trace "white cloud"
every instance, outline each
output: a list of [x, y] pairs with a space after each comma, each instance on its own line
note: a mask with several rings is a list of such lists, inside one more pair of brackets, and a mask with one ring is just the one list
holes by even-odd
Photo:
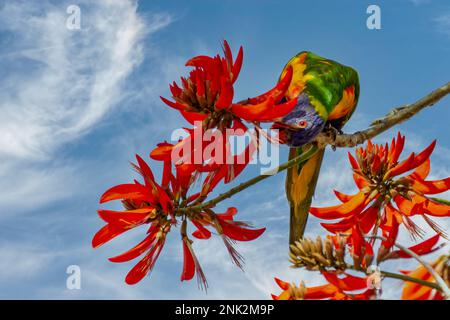
[[7, 244], [0, 246], [0, 251], [2, 258], [0, 261], [0, 268], [2, 271], [0, 274], [0, 281], [3, 281], [16, 279], [23, 279], [31, 278], [37, 275], [48, 266], [52, 259], [54, 259], [55, 255], [44, 250], [32, 246], [24, 245]]
[[55, 5], [48, 1], [36, 3], [25, 1], [8, 2], [0, 6], [2, 45], [0, 52], [2, 75], [0, 82], [0, 158], [0, 187], [3, 191], [0, 197], [0, 208], [12, 207], [15, 211], [65, 197], [75, 190], [74, 180], [78, 175], [74, 163], [55, 156], [56, 152], [67, 143], [81, 137], [112, 112], [116, 106], [128, 96], [125, 80], [143, 60], [144, 39], [169, 24], [172, 20], [168, 14], [147, 15], [145, 21], [137, 10], [137, 2], [130, 0], [103, 0], [94, 2], [88, 1], [78, 1], [81, 11], [81, 30], [70, 30], [66, 28], [67, 13], [65, 5]]
[[3, 64], [12, 63], [16, 69], [16, 73], [2, 80], [2, 85], [7, 85], [9, 89], [0, 95], [0, 108], [2, 115], [0, 125], [3, 133], [0, 137], [0, 155], [10, 155], [18, 157], [43, 157], [63, 143], [77, 137], [88, 130], [114, 107], [124, 96], [122, 90], [124, 80], [142, 60], [142, 40], [145, 34], [154, 32], [171, 22], [168, 16], [155, 16], [152, 24], [146, 25], [137, 13], [137, 5], [131, 1], [114, 1], [110, 0], [91, 3], [81, 7], [81, 30], [70, 30], [66, 28], [66, 20], [68, 16], [61, 6], [53, 6], [49, 4], [22, 2], [7, 3], [0, 11], [0, 18], [5, 29], [15, 37], [14, 46], [20, 49], [13, 54], [6, 53]]

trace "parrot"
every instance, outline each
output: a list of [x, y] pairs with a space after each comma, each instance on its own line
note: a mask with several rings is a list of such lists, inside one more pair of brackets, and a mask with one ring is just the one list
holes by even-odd
[[[283, 99], [287, 101], [297, 98], [297, 103], [293, 110], [282, 118], [272, 124], [272, 128], [279, 130], [279, 140], [289, 146], [289, 159], [292, 159], [310, 149], [316, 136], [329, 129], [333, 135], [341, 133], [344, 125], [351, 117], [357, 106], [359, 95], [359, 77], [356, 70], [332, 60], [327, 59], [308, 51], [302, 51], [289, 60], [281, 73], [280, 80], [286, 73], [288, 68], [292, 68], [292, 79]], [[303, 237], [312, 200], [318, 179], [325, 150], [325, 147], [320, 147], [318, 151], [310, 158], [304, 162], [287, 169], [286, 186], [286, 195], [290, 208], [290, 224], [289, 243], [293, 244]]]

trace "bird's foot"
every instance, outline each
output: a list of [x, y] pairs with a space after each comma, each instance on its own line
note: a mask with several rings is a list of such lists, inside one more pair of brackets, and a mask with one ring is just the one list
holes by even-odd
[[[337, 136], [343, 134], [343, 131], [340, 129], [336, 128], [330, 124], [327, 124], [325, 128], [324, 129], [325, 134], [329, 136], [333, 141], [336, 141]], [[331, 145], [331, 147], [333, 150], [334, 151], [336, 150], [336, 146], [335, 145]]]

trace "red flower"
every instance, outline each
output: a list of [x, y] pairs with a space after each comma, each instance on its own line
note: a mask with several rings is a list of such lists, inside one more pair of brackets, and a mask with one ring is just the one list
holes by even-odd
[[[429, 216], [450, 216], [450, 206], [427, 196], [450, 190], [450, 178], [432, 181], [425, 180], [430, 170], [430, 156], [435, 146], [435, 141], [423, 151], [417, 154], [413, 153], [404, 160], [399, 161], [406, 139], [399, 133], [397, 139], [393, 139], [391, 145], [375, 145], [369, 140], [365, 148], [357, 148], [355, 158], [349, 153], [350, 163], [353, 169], [353, 178], [360, 191], [354, 195], [346, 195], [336, 191], [336, 196], [343, 204], [324, 208], [311, 208], [310, 213], [321, 219], [342, 219], [334, 223], [322, 223], [323, 227], [334, 233], [351, 233], [354, 238], [356, 229], [366, 235], [372, 230], [375, 235], [380, 227], [386, 240], [382, 242], [378, 255], [378, 259], [403, 257], [402, 253], [388, 255], [397, 237], [399, 227], [402, 223], [413, 236], [422, 236], [422, 231], [410, 218], [415, 215], [420, 215], [438, 234], [443, 232]], [[431, 240], [418, 245], [414, 249], [418, 253], [425, 254], [435, 250], [430, 244]], [[439, 234], [431, 239], [438, 240]]]
[[[187, 221], [191, 221], [197, 230], [192, 235], [199, 239], [208, 239], [212, 233], [205, 227], [212, 227], [223, 239], [233, 261], [241, 268], [243, 259], [232, 246], [232, 241], [248, 241], [256, 239], [263, 233], [265, 229], [251, 229], [246, 223], [233, 220], [233, 216], [237, 213], [237, 209], [231, 207], [225, 214], [216, 214], [212, 209], [198, 210], [189, 208], [195, 204], [199, 204], [205, 199], [207, 194], [198, 193], [190, 194], [191, 187], [198, 176], [198, 166], [185, 164], [174, 165], [164, 155], [163, 149], [160, 153], [154, 153], [153, 156], [163, 161], [164, 167], [161, 185], [156, 183], [152, 170], [144, 160], [137, 155], [137, 165], [133, 165], [136, 170], [143, 178], [144, 184], [135, 180], [134, 183], [115, 186], [106, 191], [100, 198], [100, 204], [114, 200], [121, 200], [124, 206], [125, 211], [98, 210], [98, 214], [108, 224], [97, 232], [92, 241], [92, 246], [96, 248], [125, 232], [138, 226], [149, 225], [145, 238], [138, 245], [126, 252], [109, 260], [113, 262], [125, 262], [136, 258], [145, 253], [145, 255], [126, 276], [126, 283], [133, 284], [138, 282], [152, 270], [164, 246], [167, 235], [180, 219], [182, 223], [181, 228], [184, 261], [181, 280], [190, 280], [197, 274], [200, 286], [207, 287], [206, 278], [195, 255], [192, 245], [193, 241], [187, 236]], [[159, 148], [164, 149], [173, 147], [167, 144], [162, 144]], [[208, 192], [214, 188], [210, 187]]]
[[237, 79], [242, 66], [243, 58], [243, 51], [242, 46], [234, 62], [232, 53], [227, 41], [223, 42], [224, 57], [197, 56], [189, 60], [185, 65], [194, 68], [187, 78], [181, 77], [181, 87], [174, 81], [170, 88], [174, 102], [162, 97], [162, 101], [171, 107], [179, 111], [186, 120], [192, 124], [196, 121], [202, 121], [207, 129], [214, 128], [221, 130], [233, 127], [245, 128], [241, 120], [252, 122], [271, 122], [281, 118], [292, 110], [297, 103], [296, 99], [284, 103], [280, 103], [292, 79], [292, 69], [289, 70], [273, 89], [257, 97], [248, 99], [240, 103], [233, 103], [234, 95], [233, 85]]
[[222, 181], [228, 183], [232, 181], [242, 172], [252, 159], [257, 147], [257, 141], [253, 138], [241, 154], [233, 155], [230, 150], [231, 148], [230, 142], [225, 138], [205, 142], [201, 140], [201, 136], [205, 132], [197, 128], [192, 130], [187, 130], [189, 136], [176, 144], [171, 144], [166, 142], [159, 144], [150, 154], [151, 158], [158, 161], [162, 161], [166, 164], [174, 163], [177, 174], [180, 170], [185, 173], [185, 182], [184, 189], [194, 182], [195, 178], [201, 173], [205, 173], [209, 174], [204, 179], [200, 197], [205, 197], [214, 189], [216, 185]]

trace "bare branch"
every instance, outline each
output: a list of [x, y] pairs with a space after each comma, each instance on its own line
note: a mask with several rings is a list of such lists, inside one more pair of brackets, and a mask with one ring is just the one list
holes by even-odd
[[418, 113], [425, 108], [433, 105], [450, 93], [450, 82], [447, 83], [416, 102], [412, 104], [402, 106], [394, 109], [383, 118], [374, 121], [369, 128], [362, 131], [359, 131], [352, 134], [344, 134], [334, 137], [328, 133], [322, 133], [315, 139], [319, 145], [330, 145], [336, 147], [353, 147], [386, 131], [396, 125], [407, 120]]
[[312, 145], [310, 149], [304, 153], [284, 163], [276, 168], [255, 177], [232, 188], [207, 202], [197, 205], [179, 208], [176, 210], [178, 214], [183, 214], [190, 211], [200, 211], [206, 208], [211, 208], [215, 206], [219, 203], [246, 189], [255, 184], [289, 168], [293, 166], [303, 162], [314, 156], [318, 150], [317, 146]]

